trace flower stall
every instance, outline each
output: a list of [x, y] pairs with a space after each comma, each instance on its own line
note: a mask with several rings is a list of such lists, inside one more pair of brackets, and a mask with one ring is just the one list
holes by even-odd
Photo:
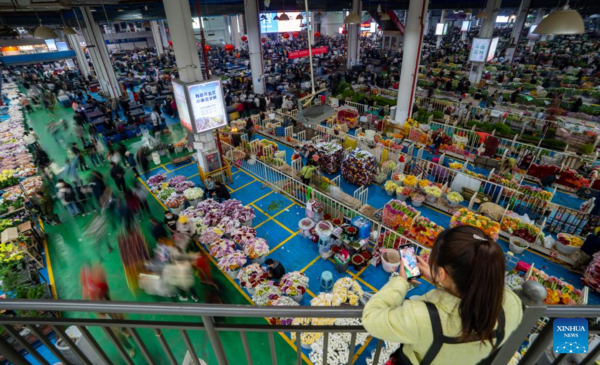
[[337, 124], [347, 124], [348, 128], [352, 129], [357, 127], [360, 115], [356, 108], [345, 105], [339, 108], [337, 112], [336, 119]]
[[377, 172], [378, 165], [377, 162], [371, 153], [361, 150], [357, 148], [349, 153], [342, 163], [342, 176], [347, 182], [361, 186], [366, 186], [371, 184]]
[[563, 167], [556, 165], [542, 165], [532, 164], [526, 173], [531, 177], [542, 179], [547, 176], [554, 174], [559, 174], [560, 178], [555, 183], [566, 190], [571, 191], [576, 191], [583, 187], [589, 187], [590, 183], [590, 180], [586, 178], [575, 170], [564, 166]]
[[506, 212], [508, 213], [503, 218], [501, 224], [502, 236], [511, 236], [520, 238], [532, 244], [536, 243], [541, 234], [542, 234], [539, 228], [534, 225], [529, 223], [524, 223], [520, 218], [509, 216], [510, 212]]
[[408, 232], [407, 236], [412, 239], [426, 247], [432, 248], [434, 243], [437, 237], [444, 229], [444, 228], [431, 221], [427, 218], [422, 216], [418, 216], [414, 221], [414, 223]]
[[487, 217], [474, 213], [465, 208], [461, 208], [453, 215], [450, 223], [450, 227], [454, 227], [462, 225], [468, 225], [476, 227], [481, 229], [484, 233], [495, 241], [497, 241], [499, 237], [500, 229], [500, 224], [491, 220]]
[[315, 146], [317, 152], [319, 156], [318, 160], [318, 164], [320, 168], [324, 173], [329, 174], [334, 174], [338, 172], [342, 164], [343, 156], [343, 146], [336, 141], [330, 142], [324, 142], [320, 143]]

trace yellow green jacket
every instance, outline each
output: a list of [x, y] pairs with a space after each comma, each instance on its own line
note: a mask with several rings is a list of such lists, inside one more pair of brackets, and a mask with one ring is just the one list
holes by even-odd
[[[386, 285], [368, 301], [363, 312], [363, 325], [371, 335], [382, 340], [403, 344], [403, 352], [414, 365], [418, 364], [425, 355], [433, 342], [433, 330], [427, 308], [423, 301], [435, 304], [439, 312], [444, 335], [451, 337], [460, 337], [462, 327], [458, 310], [461, 299], [443, 290], [433, 290], [415, 300], [405, 300], [409, 287], [408, 281], [400, 277], [392, 277]], [[487, 341], [484, 346], [480, 341], [450, 345], [444, 345], [431, 365], [445, 364], [458, 364], [465, 365], [476, 364], [491, 353], [492, 347]], [[522, 320], [522, 307], [520, 299], [511, 291], [506, 288], [503, 306], [506, 318], [504, 341], [508, 338]]]

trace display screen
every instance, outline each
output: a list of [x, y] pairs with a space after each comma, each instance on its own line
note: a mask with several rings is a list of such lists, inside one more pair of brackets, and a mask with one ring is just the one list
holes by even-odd
[[46, 39], [45, 42], [47, 46], [49, 51], [57, 51], [57, 47], [54, 39]]
[[58, 51], [68, 51], [69, 49], [69, 48], [66, 42], [56, 42], [56, 45], [58, 49]]
[[474, 62], [486, 62], [489, 51], [490, 45], [490, 38], [473, 38], [472, 46], [469, 58], [469, 61]]
[[444, 35], [444, 29], [445, 23], [437, 23], [435, 33], [435, 35], [441, 36], [439, 35]]
[[417, 262], [415, 246], [411, 244], [407, 245], [400, 246], [400, 252], [406, 274], [408, 279], [413, 278], [419, 277], [421, 274], [419, 269], [417, 265]]
[[[288, 13], [286, 12], [290, 19], [291, 20], [283, 21], [274, 20], [275, 15], [279, 16], [283, 13], [264, 13], [266, 20], [260, 20], [261, 33], [269, 33], [292, 32], [301, 31], [303, 30], [301, 26], [306, 23], [307, 18], [306, 13], [292, 12]], [[296, 19], [298, 14], [302, 14], [303, 19]]]
[[190, 103], [191, 103], [192, 119], [194, 127], [194, 133], [201, 133], [223, 127], [227, 124], [227, 117], [220, 80], [213, 80], [187, 86]]
[[194, 132], [189, 113], [188, 105], [185, 92], [184, 86], [176, 82], [173, 82], [173, 92], [177, 107], [177, 111], [179, 115], [180, 121], [183, 127], [193, 133]]
[[509, 21], [509, 17], [507, 16], [497, 16], [496, 21], [496, 23], [508, 23]]
[[463, 21], [461, 27], [461, 31], [464, 32], [468, 31], [470, 26], [470, 21]]

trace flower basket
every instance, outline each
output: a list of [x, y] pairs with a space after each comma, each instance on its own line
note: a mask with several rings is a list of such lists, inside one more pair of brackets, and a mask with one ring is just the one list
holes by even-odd
[[244, 246], [246, 242], [256, 237], [256, 230], [251, 227], [243, 226], [236, 229], [232, 232], [231, 236], [234, 242], [239, 245]]
[[218, 239], [209, 244], [209, 253], [218, 261], [223, 257], [232, 253], [235, 251], [235, 244], [233, 241], [226, 239]]
[[315, 227], [316, 234], [322, 239], [329, 239], [331, 235], [333, 232], [333, 225], [328, 221], [322, 221], [318, 223], [317, 223]]
[[451, 192], [446, 195], [446, 198], [449, 206], [452, 207], [456, 207], [461, 204], [460, 203], [464, 201], [463, 197], [460, 193], [456, 192]]
[[418, 193], [417, 194], [413, 194], [411, 197], [411, 202], [414, 207], [418, 207], [422, 206], [423, 202], [425, 201], [425, 197], [422, 194]]
[[238, 275], [241, 268], [246, 264], [247, 260], [246, 256], [240, 251], [235, 251], [221, 258], [218, 263], [218, 267], [233, 279], [236, 279]]
[[335, 227], [340, 227], [343, 223], [343, 219], [339, 218], [335, 218], [331, 221], [332, 223]]
[[265, 260], [266, 256], [269, 252], [269, 247], [265, 239], [259, 238], [255, 238], [247, 241], [244, 245], [244, 252], [249, 259], [254, 263], [262, 264]]
[[256, 287], [263, 282], [266, 282], [268, 279], [266, 271], [258, 264], [251, 264], [241, 269], [237, 277], [240, 282], [240, 286], [248, 291], [251, 295], [254, 294]]
[[315, 225], [314, 221], [309, 218], [304, 218], [299, 221], [299, 229], [302, 231], [302, 235], [307, 238], [309, 238], [312, 236], [310, 232], [310, 231]]
[[286, 274], [282, 277], [279, 284], [282, 294], [290, 296], [294, 300], [299, 303], [301, 302], [304, 294], [308, 286], [309, 280], [307, 276], [303, 273], [298, 271], [294, 271]]

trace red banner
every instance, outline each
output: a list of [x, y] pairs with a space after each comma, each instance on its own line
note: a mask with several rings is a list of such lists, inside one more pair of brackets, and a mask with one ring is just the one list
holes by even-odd
[[[304, 50], [296, 51], [288, 53], [288, 58], [291, 59], [307, 57], [309, 56], [309, 51], [310, 50], [306, 49]], [[325, 54], [328, 50], [326, 46], [321, 47], [313, 48], [312, 49], [312, 55]]]

